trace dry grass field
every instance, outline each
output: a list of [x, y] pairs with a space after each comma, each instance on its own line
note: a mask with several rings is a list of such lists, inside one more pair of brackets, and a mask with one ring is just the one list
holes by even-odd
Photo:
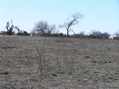
[[0, 89], [119, 89], [119, 41], [117, 40], [110, 40], [90, 39], [68, 38], [37, 37], [14, 36], [0, 36]]

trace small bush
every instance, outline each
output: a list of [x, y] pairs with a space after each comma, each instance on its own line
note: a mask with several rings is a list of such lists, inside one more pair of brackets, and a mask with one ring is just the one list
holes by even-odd
[[87, 37], [95, 39], [109, 39], [110, 35], [111, 34], [104, 32], [105, 33], [101, 33], [100, 31], [94, 31]]

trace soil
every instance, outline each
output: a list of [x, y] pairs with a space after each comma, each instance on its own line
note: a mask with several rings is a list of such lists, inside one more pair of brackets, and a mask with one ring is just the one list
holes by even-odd
[[0, 35], [0, 89], [119, 89], [119, 40], [91, 39], [70, 38], [66, 38], [60, 37], [62, 38], [54, 37], [56, 38], [50, 37], [42, 37], [20, 36], [10, 36]]

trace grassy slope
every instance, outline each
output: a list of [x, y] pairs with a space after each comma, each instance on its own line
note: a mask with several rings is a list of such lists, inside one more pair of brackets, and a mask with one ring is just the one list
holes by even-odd
[[31, 37], [9, 36], [0, 36], [0, 85], [1, 89], [119, 89], [119, 53], [119, 41], [117, 40], [102, 40], [94, 39], [62, 38], [55, 38]]

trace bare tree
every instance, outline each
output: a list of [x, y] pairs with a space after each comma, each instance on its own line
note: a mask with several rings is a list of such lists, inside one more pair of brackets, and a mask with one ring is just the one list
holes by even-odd
[[79, 13], [77, 13], [73, 14], [70, 18], [67, 19], [69, 20], [59, 27], [63, 27], [66, 28], [67, 34], [67, 38], [69, 35], [69, 33], [71, 29], [71, 27], [79, 23], [79, 21], [83, 16], [83, 15]]
[[14, 26], [14, 27], [18, 32], [19, 33], [23, 33], [23, 30], [22, 32], [18, 26]]
[[109, 33], [105, 32], [103, 33], [99, 31], [92, 31], [90, 35], [89, 34], [89, 38], [98, 39], [109, 39], [110, 35]]
[[45, 21], [41, 21], [37, 23], [33, 29], [31, 33], [43, 36], [49, 36], [54, 33], [56, 28], [55, 25], [50, 25]]
[[7, 31], [7, 35], [13, 35], [14, 32], [13, 31], [14, 29], [18, 31], [17, 35], [18, 34], [24, 34], [25, 36], [26, 32], [26, 31], [19, 30], [21, 29], [17, 26], [14, 26], [13, 23], [12, 19], [11, 21], [11, 25], [9, 21], [7, 22], [6, 27]]
[[12, 22], [12, 19], [11, 22], [11, 26], [9, 22], [9, 20], [6, 25], [7, 33], [8, 35], [12, 35], [13, 33], [14, 26]]

